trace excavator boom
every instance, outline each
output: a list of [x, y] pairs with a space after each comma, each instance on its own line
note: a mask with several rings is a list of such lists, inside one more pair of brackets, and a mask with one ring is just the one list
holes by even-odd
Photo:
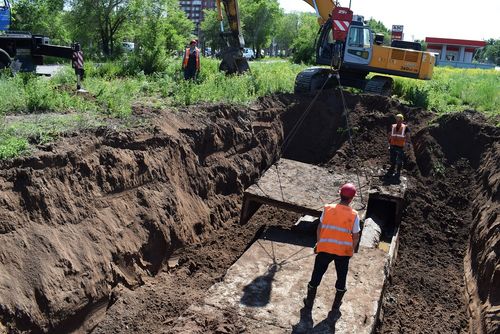
[[303, 0], [307, 3], [312, 7], [314, 8], [318, 17], [318, 21], [320, 25], [326, 23], [330, 16], [333, 10], [336, 6], [333, 0]]
[[[221, 53], [222, 61], [219, 67], [220, 70], [228, 74], [232, 74], [236, 73], [240, 74], [249, 70], [249, 65], [242, 51], [245, 45], [244, 38], [243, 38], [239, 14], [238, 2], [235, 0], [217, 0], [218, 17], [221, 24], [221, 34], [227, 45], [225, 49], [223, 49]], [[229, 25], [230, 31], [224, 31], [223, 24], [223, 15], [222, 8], [223, 6]]]
[[[431, 79], [433, 70], [435, 57], [430, 53], [421, 51], [419, 46], [383, 45], [383, 35], [374, 34], [368, 25], [367, 27], [362, 16], [354, 16], [350, 8], [340, 6], [339, 1], [331, 0], [302, 0], [315, 9], [320, 27], [316, 42], [316, 64], [329, 67], [317, 67], [305, 70], [297, 76], [295, 88], [296, 93], [313, 91], [319, 87], [325, 87], [325, 78], [331, 78], [330, 74], [332, 70], [340, 74], [340, 84], [361, 89], [367, 92], [389, 95], [392, 87], [392, 78], [388, 76], [375, 76], [368, 79], [368, 73], [375, 73], [427, 80]], [[227, 47], [222, 53], [223, 60], [219, 68], [227, 73], [242, 73], [250, 69], [242, 53], [244, 42], [241, 29], [237, 0], [216, 0], [219, 11], [219, 18], [222, 23], [222, 3], [229, 23], [230, 31], [222, 33], [227, 43]]]

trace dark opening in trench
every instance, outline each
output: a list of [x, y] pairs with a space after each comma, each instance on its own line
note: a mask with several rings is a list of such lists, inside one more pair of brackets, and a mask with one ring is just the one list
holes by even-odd
[[399, 203], [397, 199], [393, 199], [378, 197], [376, 195], [372, 195], [369, 197], [366, 215], [366, 219], [371, 218], [377, 223], [381, 225], [382, 232], [380, 240], [382, 242], [391, 243], [393, 235], [395, 234], [399, 225], [399, 217], [398, 213], [399, 209]]

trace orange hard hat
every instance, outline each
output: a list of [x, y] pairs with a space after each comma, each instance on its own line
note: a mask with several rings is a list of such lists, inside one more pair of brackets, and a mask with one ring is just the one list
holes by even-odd
[[340, 195], [343, 197], [348, 198], [352, 198], [355, 196], [356, 192], [356, 188], [354, 184], [350, 183], [345, 183], [340, 189]]

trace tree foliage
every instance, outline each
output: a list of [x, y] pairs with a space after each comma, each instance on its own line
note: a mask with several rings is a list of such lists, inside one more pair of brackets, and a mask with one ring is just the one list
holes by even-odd
[[299, 63], [312, 64], [315, 62], [315, 41], [318, 29], [317, 19], [313, 14], [301, 13], [299, 20], [299, 27], [297, 35], [292, 44], [293, 52], [292, 58], [295, 63]]
[[135, 10], [137, 8], [131, 0], [71, 0], [70, 4], [72, 9], [73, 19], [76, 28], [74, 31], [75, 35], [80, 35], [81, 37], [94, 38], [98, 35], [103, 54], [108, 57], [114, 54], [116, 43], [116, 39], [119, 32], [127, 21], [134, 18]]
[[173, 51], [183, 49], [189, 41], [193, 37], [194, 23], [187, 18], [184, 12], [180, 9], [178, 0], [166, 0], [167, 8], [167, 15], [164, 21], [165, 26], [163, 32], [165, 35], [166, 42], [165, 46], [168, 51]]
[[275, 41], [279, 50], [284, 50], [287, 57], [290, 53], [290, 50], [294, 40], [298, 35], [300, 24], [300, 15], [296, 13], [289, 13], [282, 16], [278, 22], [275, 35]]
[[54, 36], [54, 42], [65, 43], [70, 41], [69, 33], [64, 22], [65, 14], [63, 10], [64, 6], [64, 1], [60, 0], [40, 0], [36, 1], [28, 0], [17, 0], [12, 10], [13, 16], [12, 29], [19, 31], [26, 31], [49, 36]]
[[[221, 49], [225, 46], [225, 42], [221, 36], [220, 25], [220, 21], [218, 21], [218, 15], [216, 10], [205, 10], [204, 19], [201, 24], [201, 29], [203, 33], [203, 37], [205, 42], [205, 45], [210, 47], [213, 51]], [[223, 22], [225, 30], [229, 29], [228, 28], [227, 20], [224, 20]]]
[[367, 24], [374, 33], [383, 34], [384, 36], [384, 45], [390, 45], [391, 43], [391, 31], [380, 21], [378, 21], [372, 18], [371, 17]]
[[241, 20], [243, 24], [244, 37], [247, 45], [251, 46], [256, 52], [257, 57], [259, 57], [261, 50], [270, 44], [272, 35], [274, 34], [277, 24], [283, 14], [282, 9], [280, 8], [278, 0], [240, 0], [239, 5], [241, 16]]
[[475, 59], [480, 62], [488, 63], [492, 63], [498, 66], [500, 66], [500, 40], [496, 39], [489, 39], [486, 46], [475, 54]]
[[187, 41], [192, 37], [191, 32], [194, 27], [193, 23], [187, 19], [176, 0], [143, 0], [136, 12], [137, 18], [135, 23], [133, 23], [131, 31], [136, 32], [132, 38], [136, 41], [136, 49], [132, 57], [130, 64], [132, 70], [140, 69], [146, 74], [163, 71], [168, 65], [167, 57], [170, 52], [183, 49]]

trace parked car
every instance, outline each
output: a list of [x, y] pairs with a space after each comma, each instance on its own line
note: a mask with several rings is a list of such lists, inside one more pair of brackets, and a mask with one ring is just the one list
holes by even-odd
[[124, 51], [127, 52], [133, 52], [135, 48], [135, 43], [131, 42], [122, 42], [122, 46]]
[[255, 59], [255, 55], [253, 50], [250, 48], [244, 48], [243, 52], [243, 56], [248, 60], [252, 60]]

